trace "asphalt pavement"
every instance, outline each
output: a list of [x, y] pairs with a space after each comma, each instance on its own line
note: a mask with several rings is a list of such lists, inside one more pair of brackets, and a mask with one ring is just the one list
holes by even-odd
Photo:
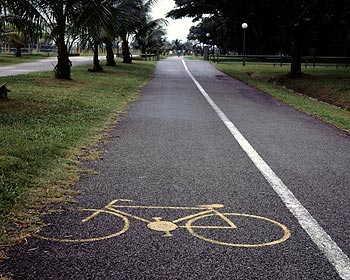
[[[53, 70], [57, 62], [57, 57], [51, 57], [49, 58], [41, 59], [36, 61], [24, 63], [16, 64], [12, 65], [0, 66], [0, 77], [8, 76], [12, 76], [22, 74], [26, 74], [38, 72], [43, 71], [48, 71]], [[72, 66], [78, 66], [88, 64], [92, 64], [92, 56], [76, 56], [74, 57], [70, 57], [71, 63], [72, 61]], [[99, 58], [103, 59], [104, 57]]]
[[349, 265], [350, 203], [350, 138], [335, 128], [296, 110], [287, 105], [216, 70], [210, 63], [203, 61], [184, 61], [177, 57], [159, 61], [153, 79], [143, 88], [141, 97], [131, 107], [112, 131], [110, 141], [98, 147], [103, 153], [102, 159], [84, 163], [84, 167], [96, 170], [98, 175], [84, 174], [73, 188], [82, 192], [77, 198], [77, 203], [49, 207], [50, 213], [42, 218], [49, 226], [36, 236], [13, 248], [8, 260], [0, 264], [2, 273], [16, 279], [180, 279], [350, 279]]

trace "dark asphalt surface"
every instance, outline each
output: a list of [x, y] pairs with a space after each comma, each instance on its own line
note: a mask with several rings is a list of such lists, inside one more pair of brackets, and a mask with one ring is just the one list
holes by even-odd
[[[270, 246], [248, 248], [227, 246], [197, 238], [182, 227], [172, 231], [173, 237], [163, 237], [164, 233], [148, 229], [146, 221], [134, 219], [136, 215], [150, 221], [154, 216], [169, 221], [200, 212], [192, 209], [130, 208], [119, 209], [133, 216], [127, 216], [130, 226], [127, 231], [113, 238], [92, 242], [68, 243], [32, 238], [26, 243], [13, 248], [9, 259], [0, 265], [2, 272], [16, 279], [246, 279], [341, 279], [333, 267], [312, 241], [238, 144], [198, 90], [185, 71], [180, 59], [174, 58], [158, 62], [154, 79], [143, 89], [141, 98], [135, 103], [112, 132], [110, 142], [99, 148], [105, 153], [102, 160], [85, 163], [86, 167], [96, 169], [100, 175], [83, 175], [74, 188], [82, 191], [76, 205], [62, 205], [60, 209], [75, 207], [100, 209], [115, 199], [129, 199], [133, 202], [119, 201], [118, 205], [169, 206], [193, 207], [205, 204], [223, 204], [222, 213], [244, 213], [268, 218], [283, 224], [289, 229], [291, 236], [283, 242]], [[265, 94], [219, 72], [206, 61], [186, 61], [189, 69], [216, 103], [225, 113], [263, 158], [344, 252], [349, 256], [350, 210], [350, 138], [338, 130], [273, 99]], [[105, 212], [83, 224], [80, 220], [91, 214], [86, 211], [47, 215], [44, 220], [52, 225], [43, 232], [43, 236], [70, 239], [103, 236], [123, 229], [122, 217]], [[228, 215], [238, 228], [233, 230], [195, 228], [195, 232], [210, 239], [228, 243], [260, 244], [280, 239], [283, 235], [281, 227], [262, 219]], [[210, 215], [191, 224], [198, 226], [216, 226], [223, 222]], [[76, 230], [73, 214], [80, 215], [78, 227], [83, 227], [84, 231]], [[184, 226], [187, 221], [181, 221], [177, 225]]]

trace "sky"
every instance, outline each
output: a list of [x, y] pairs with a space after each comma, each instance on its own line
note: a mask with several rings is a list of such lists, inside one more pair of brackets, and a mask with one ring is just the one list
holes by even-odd
[[[187, 36], [189, 32], [190, 27], [196, 24], [193, 24], [191, 19], [190, 18], [186, 18], [174, 20], [169, 18], [166, 18], [166, 19], [169, 23], [170, 24], [166, 27], [168, 34], [167, 36], [169, 41], [174, 41], [172, 40], [179, 39], [183, 41], [183, 42], [187, 41]], [[174, 1], [172, 0], [159, 0], [153, 7], [152, 12], [151, 14], [154, 19], [161, 18], [165, 18], [165, 16], [165, 14], [171, 10], [176, 6]]]

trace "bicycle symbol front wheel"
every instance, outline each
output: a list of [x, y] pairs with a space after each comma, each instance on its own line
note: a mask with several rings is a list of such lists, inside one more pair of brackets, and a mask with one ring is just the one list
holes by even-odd
[[[126, 232], [129, 228], [129, 220], [123, 215], [108, 210], [100, 209], [76, 209], [72, 211], [65, 211], [64, 213], [51, 215], [50, 220], [54, 220], [54, 223], [50, 223], [50, 225], [44, 229], [43, 234], [37, 234], [36, 237], [47, 240], [68, 243], [80, 243], [100, 241], [112, 238], [120, 235]], [[84, 221], [90, 214], [94, 217], [85, 222]], [[62, 224], [64, 220], [65, 224], [63, 226]], [[111, 214], [113, 218], [111, 221]]]
[[285, 241], [291, 236], [289, 229], [284, 225], [276, 221], [263, 217], [249, 214], [231, 213], [221, 213], [227, 218], [235, 224], [237, 228], [230, 226], [217, 214], [208, 214], [188, 220], [185, 226], [187, 229], [193, 236], [208, 242], [215, 244], [227, 246], [251, 248], [276, 245]]

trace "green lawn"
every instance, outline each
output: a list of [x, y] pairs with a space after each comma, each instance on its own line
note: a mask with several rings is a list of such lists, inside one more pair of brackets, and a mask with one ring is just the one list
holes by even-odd
[[249, 64], [244, 67], [238, 64], [214, 64], [217, 68], [225, 73], [261, 90], [289, 104], [302, 111], [319, 118], [349, 132], [350, 126], [350, 69], [330, 67], [303, 68], [304, 75], [300, 78], [288, 78], [289, 67], [273, 67], [273, 65], [255, 65]]
[[1, 236], [0, 243], [9, 242], [8, 225], [11, 224], [11, 228], [23, 232], [33, 230], [36, 210], [46, 203], [65, 200], [64, 195], [70, 193], [68, 186], [77, 179], [79, 172], [75, 166], [81, 157], [94, 157], [99, 154], [87, 148], [101, 140], [101, 134], [115, 122], [116, 112], [125, 110], [127, 104], [138, 96], [138, 90], [150, 79], [156, 63], [140, 61], [129, 65], [118, 63], [117, 67], [105, 67], [105, 73], [91, 73], [87, 71], [88, 66], [72, 68], [72, 81], [54, 80], [52, 72], [0, 78], [0, 83], [6, 82], [10, 90], [9, 101], [0, 101], [0, 208]]

